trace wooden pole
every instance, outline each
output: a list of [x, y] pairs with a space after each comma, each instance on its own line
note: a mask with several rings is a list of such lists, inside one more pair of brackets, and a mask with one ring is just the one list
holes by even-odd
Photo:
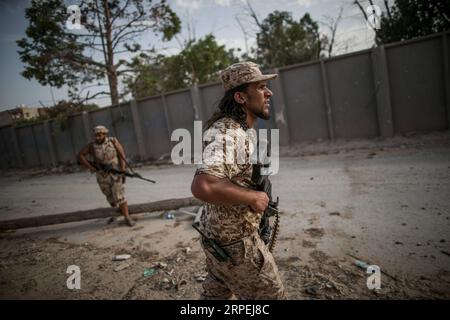
[[[0, 221], [0, 230], [11, 230], [49, 225], [94, 219], [112, 217], [121, 215], [117, 208], [100, 208], [88, 210], [71, 212], [33, 217], [16, 219], [12, 220]], [[187, 197], [189, 198], [170, 199], [147, 203], [131, 205], [129, 207], [129, 213], [134, 214], [146, 212], [173, 210], [180, 208], [200, 205], [204, 204], [201, 201], [193, 197]]]

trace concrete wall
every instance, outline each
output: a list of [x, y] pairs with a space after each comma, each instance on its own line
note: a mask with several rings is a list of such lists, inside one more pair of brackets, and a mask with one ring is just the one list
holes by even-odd
[[[447, 32], [405, 42], [392, 44], [323, 60], [285, 67], [270, 72], [280, 73], [278, 79], [268, 83], [274, 93], [270, 121], [258, 121], [257, 128], [280, 128], [280, 144], [286, 145], [298, 142], [322, 139], [386, 137], [411, 131], [448, 130], [450, 122], [450, 80], [449, 53], [450, 34]], [[0, 165], [2, 169], [17, 167], [46, 167], [62, 163], [75, 163], [77, 152], [92, 139], [92, 127], [100, 124], [108, 127], [112, 136], [116, 136], [124, 146], [129, 160], [156, 159], [169, 154], [174, 143], [170, 141], [170, 135], [176, 128], [184, 128], [193, 133], [193, 120], [206, 120], [213, 114], [223, 93], [220, 83], [211, 83], [188, 89], [180, 90], [70, 117], [64, 122], [51, 121], [41, 124], [18, 128], [7, 126], [0, 128]]]
[[324, 139], [328, 138], [327, 115], [327, 111], [325, 103], [325, 98], [322, 80], [320, 64], [315, 63], [298, 67], [280, 70], [280, 75], [283, 85], [283, 92], [287, 109], [286, 112], [287, 124], [292, 142], [298, 142], [322, 138]]
[[17, 149], [16, 144], [15, 137], [13, 136], [15, 132], [13, 127], [8, 126], [0, 128], [0, 164], [1, 168], [9, 168], [22, 165], [22, 161], [19, 153]]
[[139, 122], [142, 128], [145, 152], [145, 158], [150, 159], [157, 159], [162, 155], [170, 152], [171, 148], [170, 143], [170, 137], [169, 130], [172, 131], [169, 127], [170, 123], [167, 113], [167, 108], [164, 96], [161, 97], [155, 97], [143, 100], [138, 102]]
[[139, 159], [139, 153], [136, 136], [133, 125], [133, 122], [130, 105], [129, 103], [118, 106], [112, 107], [111, 110], [112, 121], [111, 134], [112, 135], [118, 138], [120, 142], [127, 152], [127, 156], [131, 159]]
[[221, 97], [223, 94], [223, 90], [222, 86], [218, 83], [214, 84], [211, 84], [200, 86], [200, 95], [202, 99], [203, 112], [203, 118], [206, 119], [210, 118], [216, 109]]
[[[443, 130], [448, 127], [444, 75], [445, 70], [444, 65], [443, 49], [444, 41], [439, 38], [433, 38], [424, 41], [412, 43], [406, 46], [395, 45], [387, 48], [386, 50], [391, 88], [391, 96], [394, 127], [395, 132]], [[447, 49], [447, 60], [448, 58], [448, 47]]]
[[44, 126], [42, 124], [38, 124], [31, 127], [33, 131], [33, 134], [37, 151], [38, 151], [38, 155], [39, 165], [45, 167], [50, 167], [52, 164], [50, 146], [46, 137], [45, 130]]

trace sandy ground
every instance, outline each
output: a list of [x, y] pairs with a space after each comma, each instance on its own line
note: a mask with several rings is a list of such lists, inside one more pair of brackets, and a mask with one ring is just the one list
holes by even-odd
[[[450, 132], [436, 134], [418, 135], [382, 140], [337, 141], [333, 144], [321, 141], [298, 145], [281, 151], [280, 172], [272, 178], [274, 194], [280, 196], [281, 230], [274, 254], [291, 299], [385, 299], [450, 298]], [[137, 214], [138, 224], [130, 229], [119, 220], [109, 224], [103, 219], [0, 233], [0, 299], [196, 299], [201, 291], [201, 281], [204, 274], [204, 257], [199, 244], [199, 236], [191, 226], [192, 217], [178, 212], [175, 219], [166, 219], [163, 212]], [[106, 203], [95, 182], [95, 177], [86, 172], [56, 173], [29, 171], [3, 172], [0, 181], [0, 220], [104, 207]], [[147, 165], [139, 168], [140, 174], [158, 181], [156, 185], [137, 180], [127, 180], [127, 193], [130, 204], [189, 196], [194, 166]], [[369, 290], [366, 285], [368, 275], [354, 264], [354, 259], [349, 254], [381, 268], [381, 290]], [[81, 270], [81, 290], [69, 290], [66, 285], [68, 265], [78, 265]], [[123, 262], [111, 260], [116, 254], [130, 254], [131, 258]], [[144, 276], [145, 269], [153, 269], [153, 274]], [[125, 268], [114, 272], [118, 266]]]

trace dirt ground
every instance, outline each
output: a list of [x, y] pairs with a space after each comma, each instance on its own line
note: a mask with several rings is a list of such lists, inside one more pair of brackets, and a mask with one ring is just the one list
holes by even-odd
[[[388, 139], [304, 143], [281, 150], [280, 172], [272, 178], [274, 195], [280, 197], [281, 229], [274, 255], [291, 299], [450, 299], [450, 132], [421, 135], [414, 134]], [[197, 299], [201, 291], [201, 284], [204, 274], [204, 256], [200, 248], [198, 233], [191, 227], [193, 216], [177, 212], [174, 219], [166, 219], [164, 212], [137, 214], [138, 224], [130, 229], [120, 220], [108, 224], [108, 218], [0, 233], [0, 299]], [[84, 171], [56, 169], [51, 171], [35, 170], [2, 172], [0, 180], [0, 220], [104, 207], [106, 202], [95, 183], [95, 177]], [[158, 180], [156, 185], [137, 180], [127, 180], [127, 196], [131, 204], [171, 198], [191, 196], [189, 187], [195, 169], [193, 165], [175, 166], [146, 164], [137, 169], [143, 176]], [[368, 274], [356, 265], [352, 256], [381, 268], [381, 290], [369, 290], [366, 285]], [[66, 268], [75, 264], [81, 269], [81, 290], [68, 290]], [[112, 261], [117, 254], [130, 254], [131, 258], [124, 261]]]

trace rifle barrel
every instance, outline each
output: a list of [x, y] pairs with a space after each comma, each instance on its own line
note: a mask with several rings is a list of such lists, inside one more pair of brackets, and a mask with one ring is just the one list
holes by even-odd
[[138, 178], [152, 183], [156, 183], [156, 181], [142, 177], [140, 174], [136, 173], [132, 173], [128, 171], [124, 170], [120, 170], [115, 168], [112, 168], [107, 171], [108, 172], [115, 174], [122, 174], [128, 177], [134, 178]]

